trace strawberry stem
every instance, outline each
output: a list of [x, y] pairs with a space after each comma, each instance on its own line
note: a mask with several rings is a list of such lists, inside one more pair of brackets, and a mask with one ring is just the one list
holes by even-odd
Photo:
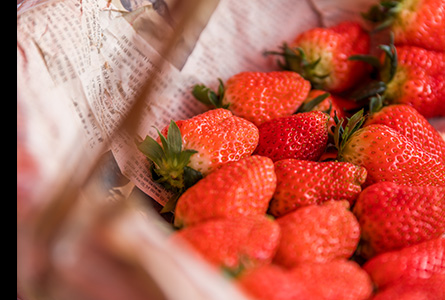
[[[157, 130], [162, 146], [155, 140], [148, 135], [143, 141], [137, 145], [138, 149], [152, 162], [151, 170], [154, 181], [164, 186], [167, 190], [172, 191], [175, 195], [179, 195], [203, 177], [201, 173], [187, 166], [190, 161], [190, 157], [198, 151], [188, 149], [182, 151], [182, 138], [180, 130], [175, 122], [171, 120], [166, 138], [159, 130]], [[167, 203], [162, 212], [172, 211], [176, 203], [178, 197], [174, 197]]]
[[192, 93], [195, 98], [206, 105], [213, 106], [216, 108], [228, 108], [228, 105], [223, 105], [223, 100], [225, 92], [225, 90], [224, 85], [221, 79], [218, 79], [219, 83], [218, 90], [217, 92], [214, 91], [202, 84], [198, 84], [193, 87]]
[[347, 122], [346, 126], [342, 127], [345, 120], [344, 118], [339, 120], [335, 112], [334, 119], [336, 124], [334, 128], [334, 144], [338, 151], [338, 158], [341, 162], [342, 158], [341, 156], [346, 143], [355, 132], [361, 128], [366, 118], [365, 118], [363, 114], [365, 109], [362, 109], [349, 118], [346, 118]]
[[394, 22], [402, 7], [401, 1], [387, 1], [383, 0], [378, 4], [371, 6], [367, 12], [361, 14], [364, 19], [376, 24], [376, 26], [373, 30], [373, 32], [377, 32], [390, 27]]
[[[313, 109], [331, 95], [328, 93], [327, 92], [325, 93], [320, 95], [304, 103], [298, 109], [296, 113], [307, 112], [312, 111]], [[329, 104], [331, 104], [328, 112], [325, 113], [330, 114], [330, 111], [332, 107], [332, 103]]]
[[330, 75], [330, 73], [324, 74], [320, 74], [316, 73], [316, 66], [321, 62], [321, 57], [313, 61], [309, 61], [303, 49], [299, 47], [290, 48], [286, 43], [282, 43], [284, 44], [280, 47], [281, 51], [266, 51], [262, 53], [265, 55], [274, 55], [281, 56], [284, 61], [278, 60], [277, 63], [280, 68], [284, 70], [291, 71], [295, 72], [299, 74], [305, 79], [311, 82], [313, 89], [323, 89], [322, 84], [319, 82], [324, 79]]

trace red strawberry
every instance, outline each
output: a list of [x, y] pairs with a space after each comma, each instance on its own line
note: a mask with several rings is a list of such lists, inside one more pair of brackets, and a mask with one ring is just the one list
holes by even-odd
[[322, 263], [340, 258], [350, 258], [355, 251], [359, 241], [360, 235], [359, 225], [357, 219], [349, 209], [349, 203], [346, 201], [335, 201], [331, 200], [326, 202], [321, 205], [311, 205], [300, 208], [290, 213], [276, 219], [281, 229], [282, 235], [274, 261], [277, 264], [289, 268], [294, 267], [304, 262], [311, 262]]
[[445, 52], [429, 51], [421, 48], [410, 46], [396, 46], [397, 56], [397, 69], [394, 75], [387, 84], [387, 88], [383, 95], [385, 99], [388, 103], [399, 104], [405, 104], [413, 106], [416, 110], [426, 118], [430, 118], [438, 116], [445, 116]]
[[219, 169], [211, 173], [184, 192], [178, 200], [175, 212], [175, 225], [179, 227], [191, 225], [206, 220], [214, 218], [242, 216], [264, 214], [266, 213], [270, 199], [271, 199], [276, 187], [276, 177], [273, 163], [269, 158], [255, 155], [237, 161], [226, 164]]
[[366, 179], [365, 186], [384, 181], [394, 182], [401, 185], [411, 185], [424, 186], [428, 185], [437, 186], [445, 186], [445, 164], [435, 156], [414, 143], [411, 139], [400, 133], [388, 126], [381, 124], [374, 124], [361, 128], [361, 124], [364, 120], [361, 111], [350, 119], [347, 126], [344, 129], [340, 123], [336, 128], [335, 133], [335, 139], [338, 151], [338, 156], [341, 161], [349, 162], [366, 168], [368, 174]]
[[299, 300], [303, 299], [320, 300], [364, 300], [370, 298], [372, 291], [372, 284], [370, 279], [366, 272], [360, 268], [360, 266], [354, 262], [345, 260], [335, 260], [324, 264], [310, 263], [304, 263], [297, 267], [290, 269], [281, 268], [273, 264], [250, 270], [242, 274], [237, 280], [237, 284], [246, 294], [254, 299], [261, 300]]
[[257, 215], [253, 216], [245, 216], [234, 218], [215, 219], [207, 221], [191, 226], [187, 227], [175, 232], [172, 237], [173, 240], [184, 240], [192, 246], [203, 258], [214, 266], [233, 272], [244, 270], [270, 263], [276, 251], [280, 236], [280, 229], [277, 223], [264, 215]]
[[332, 135], [333, 133], [331, 128], [335, 125], [335, 117], [340, 119], [352, 116], [351, 115], [350, 111], [356, 110], [361, 108], [361, 104], [355, 101], [345, 98], [341, 96], [328, 93], [322, 90], [312, 89], [309, 94], [307, 98], [300, 107], [297, 112], [303, 112], [317, 110], [322, 111], [328, 113], [330, 117], [328, 122], [328, 126], [329, 134]]
[[445, 233], [445, 187], [427, 186], [408, 186], [400, 185], [390, 182], [380, 182], [372, 185], [364, 189], [359, 196], [355, 204], [353, 211], [357, 217], [360, 224], [362, 238], [360, 250], [361, 254], [366, 257], [370, 257], [380, 253], [401, 248], [427, 240], [439, 237]]
[[285, 69], [295, 71], [311, 82], [314, 88], [320, 89], [336, 93], [344, 91], [352, 87], [366, 76], [369, 70], [367, 65], [362, 62], [347, 60], [351, 55], [366, 54], [369, 52], [370, 42], [369, 34], [362, 29], [358, 23], [354, 22], [343, 22], [328, 28], [314, 28], [299, 34], [289, 46], [283, 45], [283, 53], [270, 52], [268, 53], [282, 55], [285, 59], [285, 63], [280, 65]]
[[265, 156], [271, 158], [274, 162], [283, 159], [290, 158], [306, 160], [318, 160], [321, 155], [324, 151], [327, 145], [328, 139], [328, 132], [327, 123], [330, 116], [320, 111], [312, 111], [274, 119], [261, 124], [258, 128], [259, 130], [259, 142], [254, 154]]
[[423, 278], [414, 280], [400, 281], [392, 285], [378, 291], [371, 299], [374, 300], [395, 300], [393, 299], [402, 300], [441, 300], [445, 299], [445, 290], [444, 286], [445, 278], [445, 274], [435, 274], [427, 278]]
[[408, 105], [399, 104], [401, 105], [393, 105], [383, 106], [381, 109], [371, 113], [367, 118], [363, 126], [374, 124], [383, 124], [390, 127], [411, 139], [416, 145], [421, 147], [430, 153], [435, 155], [443, 161], [445, 161], [445, 142], [435, 128], [414, 108]]
[[259, 135], [257, 127], [249, 121], [235, 116], [229, 111], [224, 109], [211, 110], [187, 120], [173, 121], [163, 129], [158, 142], [148, 136], [139, 146], [140, 151], [148, 157], [153, 163], [153, 172], [155, 179], [176, 193], [180, 194], [199, 179], [228, 162], [238, 160], [251, 155], [257, 146]]
[[260, 300], [287, 300], [308, 299], [312, 296], [306, 286], [306, 280], [302, 281], [294, 280], [290, 271], [274, 264], [268, 264], [268, 265], [242, 272], [235, 282], [240, 289], [251, 299]]
[[349, 163], [332, 161], [328, 162], [317, 162], [289, 159], [285, 159], [275, 163], [275, 171], [277, 178], [277, 185], [269, 210], [271, 214], [277, 217], [281, 216], [303, 206], [314, 204], [320, 204], [325, 201], [330, 200], [348, 200], [352, 205], [361, 191], [361, 185], [365, 182], [367, 171], [363, 168]]
[[445, 47], [445, 2], [441, 0], [403, 1], [390, 1], [382, 0], [379, 4], [372, 6], [364, 16], [367, 19], [378, 24], [377, 30], [389, 27], [394, 34], [395, 44], [411, 45], [431, 50], [444, 51]]
[[416, 281], [431, 278], [437, 275], [444, 277], [445, 273], [445, 239], [441, 237], [410, 246], [405, 248], [384, 253], [376, 256], [369, 260], [363, 265], [363, 269], [370, 275], [373, 282], [379, 290], [386, 288], [399, 283], [412, 283]]
[[227, 108], [232, 111], [235, 115], [246, 119], [258, 126], [262, 123], [278, 117], [288, 116], [294, 113], [306, 97], [310, 89], [310, 83], [294, 72], [280, 71], [274, 72], [241, 72], [229, 78], [224, 85], [221, 81], [217, 93], [202, 85], [197, 85], [194, 87], [193, 94], [198, 100], [209, 105]]

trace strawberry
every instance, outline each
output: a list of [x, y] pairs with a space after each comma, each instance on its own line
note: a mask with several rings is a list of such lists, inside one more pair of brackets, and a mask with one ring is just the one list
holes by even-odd
[[352, 261], [342, 260], [335, 260], [324, 264], [310, 263], [304, 263], [292, 269], [285, 269], [273, 264], [271, 264], [243, 272], [236, 282], [237, 286], [249, 296], [258, 300], [298, 300], [302, 299], [321, 300], [364, 300], [370, 298], [372, 291], [372, 283], [367, 273], [356, 263]]
[[185, 241], [197, 251], [201, 257], [202, 257], [212, 265], [230, 272], [235, 272], [241, 270], [245, 270], [267, 264], [271, 262], [277, 248], [280, 236], [280, 229], [277, 223], [272, 219], [263, 215], [256, 215], [231, 218], [214, 219], [202, 222], [198, 224], [181, 229], [175, 232], [171, 238], [174, 240], [181, 240]]
[[312, 296], [306, 286], [306, 280], [300, 281], [294, 280], [290, 271], [272, 263], [267, 265], [242, 272], [238, 278], [237, 277], [235, 283], [249, 298], [247, 299], [264, 300], [287, 300], [308, 299]]
[[184, 192], [178, 199], [175, 214], [174, 224], [178, 227], [191, 225], [209, 219], [216, 218], [266, 214], [269, 202], [276, 188], [276, 177], [272, 160], [266, 157], [254, 155], [235, 162], [231, 162], [226, 164], [219, 169], [211, 173]]
[[[257, 146], [259, 135], [257, 127], [249, 121], [235, 116], [229, 111], [225, 109], [214, 109], [186, 120], [173, 121], [160, 132], [158, 141], [148, 136], [138, 146], [139, 150], [153, 163], [152, 171], [153, 177], [167, 188], [179, 195], [201, 178], [214, 170], [231, 161], [236, 161], [251, 155]], [[168, 205], [168, 211], [174, 207], [174, 203]]]
[[310, 89], [310, 83], [299, 75], [293, 72], [283, 71], [275, 71], [273, 72], [242, 72], [234, 75], [227, 80], [225, 84], [220, 80], [218, 92], [216, 93], [203, 85], [196, 85], [193, 90], [193, 94], [195, 98], [208, 105], [226, 108], [233, 112], [234, 115], [247, 119], [258, 126], [262, 123], [278, 117], [288, 116], [294, 113], [306, 97]]
[[[363, 269], [369, 274], [374, 284], [379, 291], [398, 284], [412, 285], [416, 282], [422, 284], [423, 280], [435, 277], [443, 279], [445, 274], [445, 239], [441, 237], [432, 240], [426, 241], [400, 249], [383, 253], [372, 258], [363, 265]], [[443, 281], [441, 281], [442, 293], [444, 292], [443, 285]]]
[[445, 76], [445, 52], [441, 52], [431, 51], [412, 46], [396, 46], [397, 56], [397, 69], [394, 75], [387, 84], [387, 88], [383, 95], [385, 99], [388, 103], [399, 104], [405, 104], [413, 106], [416, 110], [426, 118], [445, 116]]
[[444, 51], [445, 47], [445, 2], [442, 0], [424, 0], [418, 1], [404, 0], [394, 1], [382, 0], [379, 4], [371, 6], [367, 12], [363, 16], [368, 20], [377, 24], [376, 30], [388, 28], [394, 33], [395, 43], [398, 45], [411, 45], [431, 50]]
[[294, 267], [305, 262], [311, 262], [322, 263], [340, 258], [350, 258], [355, 251], [359, 241], [360, 235], [359, 225], [357, 219], [349, 209], [349, 203], [344, 200], [336, 201], [332, 200], [326, 202], [321, 205], [311, 205], [303, 207], [276, 219], [281, 229], [282, 235], [276, 254], [274, 258], [274, 263], [289, 268]]
[[304, 112], [316, 110], [322, 111], [329, 114], [330, 118], [329, 117], [328, 125], [329, 135], [333, 134], [332, 130], [332, 126], [335, 126], [335, 117], [340, 119], [352, 116], [351, 115], [351, 112], [362, 108], [360, 103], [353, 100], [351, 100], [339, 95], [335, 95], [331, 93], [326, 93], [325, 91], [316, 89], [312, 89], [309, 93], [307, 98], [300, 107], [297, 112]]
[[381, 107], [369, 115], [363, 125], [364, 127], [373, 124], [383, 124], [388, 126], [400, 133], [411, 139], [416, 145], [421, 147], [430, 153], [445, 161], [445, 140], [443, 140], [438, 131], [414, 108], [408, 105], [400, 104], [395, 104]]
[[381, 182], [372, 185], [364, 189], [359, 196], [354, 206], [353, 211], [357, 218], [360, 224], [362, 239], [360, 249], [361, 255], [368, 258], [380, 253], [401, 248], [427, 240], [439, 237], [445, 233], [445, 187], [427, 186], [408, 186], [400, 185], [390, 182]]
[[424, 278], [413, 280], [400, 281], [390, 286], [380, 290], [372, 297], [372, 300], [391, 300], [395, 299], [400, 300], [441, 300], [445, 299], [445, 290], [444, 286], [445, 278], [445, 274], [435, 274], [427, 278]]
[[349, 89], [362, 80], [368, 74], [369, 70], [368, 66], [362, 62], [348, 60], [348, 56], [369, 53], [370, 41], [369, 34], [362, 29], [358, 22], [342, 22], [334, 26], [327, 28], [314, 28], [306, 31], [298, 35], [293, 42], [288, 45], [284, 44], [282, 48], [282, 52], [267, 52], [265, 53], [284, 56], [285, 62], [280, 64], [283, 69], [297, 72], [312, 83], [313, 88], [320, 89], [331, 92], [336, 93], [342, 92]]
[[350, 119], [347, 126], [343, 129], [341, 120], [335, 130], [335, 143], [337, 147], [339, 160], [352, 163], [359, 166], [366, 168], [368, 175], [364, 186], [368, 186], [375, 183], [385, 181], [394, 182], [401, 185], [434, 186], [445, 186], [445, 164], [434, 155], [425, 150], [414, 142], [409, 138], [386, 125], [382, 124], [372, 124], [365, 127], [361, 128], [364, 118], [362, 117], [363, 111], [360, 111]]
[[269, 212], [273, 215], [277, 217], [281, 216], [303, 206], [321, 203], [328, 200], [348, 200], [352, 205], [361, 191], [361, 185], [365, 182], [367, 171], [363, 168], [350, 163], [329, 161], [330, 162], [316, 162], [291, 159], [285, 159], [275, 163], [275, 171], [277, 178], [277, 185], [276, 190], [270, 203]]
[[271, 158], [274, 162], [283, 159], [290, 158], [306, 160], [318, 160], [321, 155], [324, 151], [327, 145], [328, 139], [328, 132], [327, 123], [330, 116], [320, 111], [313, 111], [309, 112], [300, 113], [289, 116], [273, 119], [258, 126], [259, 134], [259, 138], [258, 145], [253, 154], [265, 156]]
[[370, 62], [378, 72], [378, 78], [369, 84], [366, 88], [370, 96], [377, 94], [382, 97], [385, 104], [404, 104], [412, 106], [427, 119], [434, 117], [445, 116], [445, 83], [445, 52], [441, 52], [429, 50], [413, 46], [394, 46], [393, 41], [388, 45], [381, 45], [380, 47], [384, 52], [381, 58], [370, 56], [354, 56], [350, 58]]

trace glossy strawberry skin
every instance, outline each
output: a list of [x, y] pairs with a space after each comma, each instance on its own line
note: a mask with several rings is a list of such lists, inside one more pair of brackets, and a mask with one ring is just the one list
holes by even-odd
[[445, 3], [441, 0], [424, 0], [420, 1], [401, 1], [401, 7], [391, 27], [391, 30], [394, 34], [395, 43], [401, 45], [411, 45], [431, 50], [442, 51], [445, 49]]
[[262, 123], [278, 117], [288, 116], [294, 113], [304, 100], [309, 92], [310, 88], [310, 83], [295, 72], [285, 71], [276, 71], [272, 72], [241, 72], [229, 78], [225, 84], [225, 92], [222, 101], [222, 105], [228, 105], [228, 107], [235, 115], [246, 119], [258, 126]]
[[360, 235], [360, 231], [358, 222], [356, 218], [349, 209], [349, 204], [346, 200], [340, 201], [335, 201], [331, 200], [326, 202], [321, 205], [311, 205], [300, 208], [290, 213], [276, 219], [281, 229], [282, 234], [278, 249], [273, 262], [287, 268], [294, 267], [302, 263], [307, 262], [323, 263], [341, 258], [349, 258], [355, 251], [359, 241]]
[[228, 163], [219, 169], [209, 174], [183, 193], [178, 200], [175, 211], [175, 225], [178, 227], [187, 226], [213, 218], [242, 216], [264, 214], [267, 212], [269, 202], [276, 188], [276, 177], [273, 163], [269, 158], [255, 155], [233, 162]]
[[406, 104], [412, 106], [427, 119], [432, 117], [445, 116], [445, 85], [445, 52], [430, 51], [422, 48], [411, 46], [396, 46], [397, 56], [397, 70], [393, 78], [387, 85], [387, 89], [384, 94], [385, 99], [392, 104]]
[[372, 258], [363, 265], [363, 269], [370, 275], [373, 282], [378, 289], [383, 289], [399, 282], [412, 282], [421, 279], [426, 279], [436, 275], [445, 275], [445, 240], [443, 237], [423, 242], [400, 249], [383, 253]]
[[445, 290], [444, 286], [445, 278], [445, 274], [435, 274], [429, 277], [413, 280], [408, 280], [400, 281], [382, 289], [378, 290], [371, 300], [395, 300], [393, 299], [402, 300], [440, 300], [445, 299]]
[[280, 236], [280, 229], [278, 225], [274, 220], [263, 215], [257, 215], [253, 216], [245, 216], [234, 218], [225, 218], [209, 220], [177, 231], [173, 234], [172, 239], [185, 241], [190, 245], [208, 262], [215, 267], [233, 271], [237, 270], [241, 268], [245, 270], [267, 264], [271, 262], [277, 248]]
[[[235, 116], [229, 110], [220, 108], [208, 111], [187, 120], [182, 120], [176, 121], [182, 135], [183, 149], [190, 149], [198, 152], [191, 156], [189, 166], [197, 171], [201, 172], [204, 176], [228, 162], [232, 161], [236, 161], [251, 155], [258, 144], [259, 134], [257, 127], [250, 122], [242, 118]], [[161, 131], [165, 136], [168, 130], [168, 125]]]
[[445, 186], [445, 165], [433, 155], [416, 145], [412, 140], [391, 128], [382, 124], [373, 124], [362, 128], [353, 133], [346, 143], [344, 148], [339, 152], [339, 158], [344, 161], [366, 168], [367, 172], [366, 186], [379, 182], [385, 181], [394, 182], [401, 185], [412, 185], [423, 186], [427, 185], [436, 186]]
[[354, 206], [353, 211], [357, 218], [360, 224], [362, 238], [361, 245], [361, 254], [366, 257], [371, 257], [377, 254], [409, 246], [424, 241], [433, 239], [445, 234], [445, 187], [427, 186], [411, 186], [399, 185], [389, 182], [380, 182], [372, 185], [364, 189], [359, 196]]
[[416, 145], [421, 147], [425, 150], [441, 159], [443, 161], [445, 161], [445, 141], [438, 132], [416, 109], [411, 106], [402, 104], [396, 105], [392, 105], [384, 106], [381, 110], [370, 115], [368, 117], [363, 125], [364, 127], [373, 124], [384, 124], [411, 139]]
[[239, 277], [236, 282], [239, 287], [249, 296], [259, 300], [297, 300], [301, 299], [322, 300], [334, 300], [338, 299], [347, 300], [364, 300], [370, 298], [372, 291], [372, 284], [368, 275], [361, 269], [359, 265], [351, 261], [341, 260], [337, 260], [321, 264], [313, 263], [304, 263], [297, 267], [290, 269], [285, 269], [273, 264], [268, 265], [246, 272]]
[[261, 124], [258, 128], [259, 132], [259, 138], [258, 145], [253, 154], [265, 156], [270, 158], [275, 162], [283, 159], [290, 158], [306, 160], [318, 160], [326, 148], [328, 139], [328, 132], [327, 123], [329, 118], [328, 115], [320, 111], [314, 111], [310, 112], [300, 113], [285, 117], [277, 118]]
[[328, 200], [348, 200], [352, 205], [361, 191], [361, 185], [365, 182], [367, 174], [366, 169], [349, 163], [332, 161], [328, 162], [316, 162], [291, 159], [286, 159], [275, 162], [275, 171], [277, 178], [277, 186], [273, 198], [270, 203], [269, 212], [274, 216], [278, 217], [290, 212], [303, 206], [315, 204], [320, 204]]
[[321, 60], [314, 69], [314, 72], [319, 75], [330, 74], [324, 78], [314, 78], [315, 86], [326, 91], [337, 93], [342, 92], [350, 88], [360, 81], [369, 71], [368, 66], [362, 62], [347, 60], [351, 55], [366, 54], [369, 52], [370, 42], [369, 36], [361, 27], [358, 23], [352, 22], [343, 22], [329, 28], [317, 28], [311, 29], [300, 34], [289, 46], [291, 48], [299, 47], [303, 50], [307, 57], [308, 61], [313, 62], [321, 58]]

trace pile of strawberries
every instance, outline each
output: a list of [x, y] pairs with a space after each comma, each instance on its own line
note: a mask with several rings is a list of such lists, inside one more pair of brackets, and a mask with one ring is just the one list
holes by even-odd
[[242, 72], [231, 77], [214, 91], [202, 85], [194, 86], [193, 95], [209, 105], [209, 110], [188, 120], [173, 121], [160, 131], [157, 139], [147, 137], [138, 147], [148, 158], [154, 179], [175, 194], [162, 211], [173, 211], [175, 232], [171, 238], [188, 242], [210, 264], [224, 271], [251, 299], [429, 299], [445, 299], [445, 141], [428, 122], [427, 118], [445, 116], [445, 1], [424, 0], [420, 1], [385, 1], [371, 8], [365, 16], [372, 21], [385, 23], [389, 41], [388, 45], [381, 45], [377, 56], [370, 55], [373, 32], [365, 31], [358, 23], [344, 22], [329, 28], [315, 28], [298, 35], [295, 40], [268, 54], [281, 56], [275, 72]]

